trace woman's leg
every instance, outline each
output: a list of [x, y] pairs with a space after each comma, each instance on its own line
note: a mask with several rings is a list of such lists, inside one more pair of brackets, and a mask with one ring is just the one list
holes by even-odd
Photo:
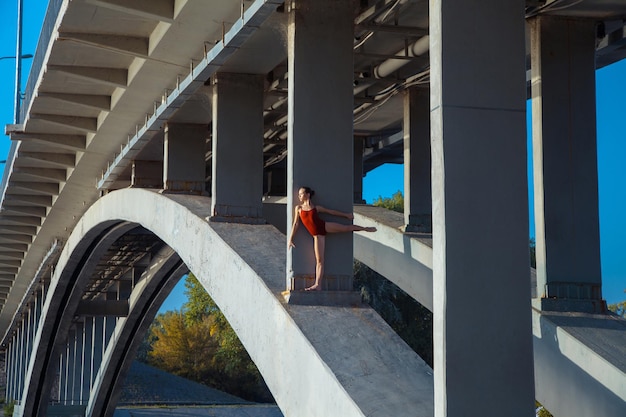
[[322, 290], [321, 281], [323, 277], [324, 271], [324, 264], [325, 242], [325, 236], [321, 235], [316, 235], [318, 236], [314, 236], [314, 249], [316, 261], [316, 277], [314, 285], [305, 289], [305, 290], [309, 291]]
[[357, 225], [348, 225], [332, 222], [325, 222], [326, 233], [332, 233], [351, 232], [358, 231], [375, 232], [377, 229], [374, 227], [365, 227]]

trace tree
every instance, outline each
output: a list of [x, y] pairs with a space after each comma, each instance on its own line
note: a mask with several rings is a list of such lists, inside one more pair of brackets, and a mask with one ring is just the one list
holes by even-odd
[[376, 200], [374, 201], [373, 206], [381, 207], [398, 212], [404, 212], [404, 200], [402, 192], [399, 190], [390, 197], [384, 198], [381, 196]]
[[208, 385], [252, 401], [265, 402], [273, 402], [273, 398], [266, 386], [258, 370], [223, 314], [195, 276], [190, 273], [185, 282], [187, 301], [182, 307], [182, 311], [170, 311], [156, 317], [144, 342], [147, 362], [152, 365], [171, 373]]
[[608, 309], [617, 315], [623, 318], [626, 318], [626, 300], [618, 303], [609, 305]]

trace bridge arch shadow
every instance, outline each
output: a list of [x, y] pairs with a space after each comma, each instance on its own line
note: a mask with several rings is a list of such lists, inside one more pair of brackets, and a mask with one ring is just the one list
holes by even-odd
[[285, 287], [285, 236], [271, 225], [249, 225], [206, 222], [211, 202], [205, 197], [182, 195], [165, 195], [142, 189], [127, 189], [110, 193], [96, 202], [79, 221], [61, 254], [45, 303], [34, 344], [22, 398], [21, 415], [45, 415], [51, 379], [38, 377], [51, 374], [59, 345], [65, 338], [80, 299], [82, 282], [93, 268], [94, 260], [118, 237], [139, 225], [166, 244], [146, 273], [152, 274], [130, 298], [128, 318], [115, 331], [117, 343], [108, 348], [87, 405], [87, 416], [112, 416], [126, 366], [146, 330], [160, 305], [180, 276], [191, 270], [221, 309], [257, 366], [283, 413], [289, 416], [331, 415], [352, 416], [423, 416], [433, 416], [433, 389], [432, 370], [369, 308], [310, 307], [285, 305], [280, 293]]

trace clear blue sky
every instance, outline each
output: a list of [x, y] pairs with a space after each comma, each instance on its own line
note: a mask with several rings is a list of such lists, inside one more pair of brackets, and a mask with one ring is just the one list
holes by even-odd
[[[626, 60], [597, 71], [597, 107], [600, 213], [601, 246], [603, 285], [603, 295], [609, 304], [626, 299], [626, 259], [623, 242], [626, 238], [626, 135], [622, 121], [626, 112]], [[379, 196], [388, 197], [397, 191], [403, 189], [403, 167], [399, 165], [386, 165], [367, 174], [364, 180], [364, 197], [369, 204]], [[48, 0], [23, 0], [23, 54], [34, 54]], [[15, 61], [11, 59], [0, 60], [0, 123], [4, 134], [4, 125], [13, 123], [13, 113], [15, 74]], [[0, 56], [15, 56], [17, 0], [0, 0], [0, 15], [4, 16], [4, 24], [0, 26], [1, 39], [0, 48]], [[168, 309], [180, 308], [182, 299], [182, 281], [163, 308]], [[4, 159], [10, 144], [9, 138], [3, 135], [0, 139], [0, 159]], [[22, 89], [25, 86], [30, 68], [30, 59], [23, 61]]]

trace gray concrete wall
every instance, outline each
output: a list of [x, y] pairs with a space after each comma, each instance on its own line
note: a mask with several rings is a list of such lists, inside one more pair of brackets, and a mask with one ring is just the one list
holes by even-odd
[[[433, 182], [433, 289], [435, 396], [435, 417], [450, 417], [485, 414], [485, 404], [489, 404], [489, 415], [527, 416], [533, 413], [534, 387], [529, 284], [528, 228], [525, 125], [526, 119], [524, 1], [435, 0], [430, 2], [431, 123]], [[495, 50], [499, 59], [492, 59]]]

